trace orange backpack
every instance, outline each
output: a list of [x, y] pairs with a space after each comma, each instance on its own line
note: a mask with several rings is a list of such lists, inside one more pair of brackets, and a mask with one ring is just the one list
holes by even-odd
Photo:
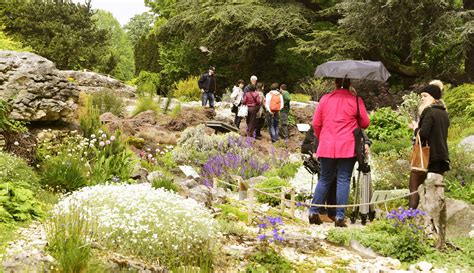
[[276, 94], [271, 94], [272, 98], [271, 96], [270, 106], [270, 110], [272, 113], [279, 112], [281, 108], [281, 99], [280, 94], [274, 95]]

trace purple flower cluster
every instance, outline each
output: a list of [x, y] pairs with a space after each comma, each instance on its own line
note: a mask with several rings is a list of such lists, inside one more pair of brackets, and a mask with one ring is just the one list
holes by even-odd
[[422, 235], [418, 232], [422, 229], [422, 225], [417, 224], [418, 218], [419, 219], [426, 215], [426, 213], [418, 209], [405, 209], [401, 207], [397, 210], [393, 210], [387, 214], [387, 218], [393, 223], [393, 226], [401, 230], [409, 230], [409, 233], [413, 233], [410, 235]]
[[[260, 241], [265, 242], [281, 242], [285, 239], [281, 236], [286, 232], [282, 229], [280, 230], [279, 226], [284, 225], [283, 221], [282, 221], [281, 217], [277, 217], [263, 216], [265, 217], [261, 218], [261, 223], [258, 224], [259, 231], [257, 237]], [[267, 235], [266, 233], [268, 228], [271, 228], [271, 235]]]
[[211, 177], [218, 177], [227, 176], [231, 174], [236, 174], [241, 176], [246, 179], [259, 175], [269, 169], [269, 165], [266, 163], [262, 163], [257, 160], [253, 157], [249, 156], [243, 156], [236, 154], [232, 152], [227, 153], [223, 155], [219, 154], [208, 159], [203, 165], [201, 169], [201, 175], [208, 184]]
[[405, 222], [406, 220], [415, 218], [419, 216], [423, 216], [427, 214], [426, 213], [418, 209], [414, 209], [410, 208], [411, 209], [405, 209], [401, 207], [397, 210], [393, 210], [389, 213], [387, 213], [387, 218], [397, 220], [401, 222]]

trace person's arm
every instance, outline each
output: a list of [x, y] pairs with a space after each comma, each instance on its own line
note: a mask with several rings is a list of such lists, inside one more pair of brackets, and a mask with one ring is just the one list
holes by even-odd
[[359, 124], [360, 127], [364, 129], [368, 128], [368, 127], [370, 124], [370, 120], [364, 103], [361, 97], [359, 97], [358, 102], [359, 103], [360, 119], [358, 120]]
[[239, 92], [237, 91], [239, 91], [238, 88], [234, 87], [232, 92], [230, 96], [231, 99], [235, 100]]
[[201, 75], [200, 79], [198, 81], [198, 85], [201, 90], [201, 92], [204, 88], [203, 83], [204, 85], [205, 79], [205, 75]]
[[322, 98], [321, 101], [317, 107], [313, 116], [312, 124], [314, 131], [315, 136], [318, 140], [319, 139], [321, 131], [322, 125], [322, 105], [324, 100]]
[[280, 96], [280, 103], [281, 101], [280, 106], [280, 112], [284, 107], [285, 102], [282, 94], [278, 95]]
[[419, 133], [421, 140], [425, 140], [429, 139], [434, 122], [434, 118], [430, 113], [426, 113], [426, 115], [421, 119], [419, 124], [419, 128], [415, 130], [415, 136], [418, 132]]
[[270, 92], [268, 93], [267, 94], [265, 98], [265, 107], [268, 113], [269, 111], [271, 114], [270, 108], [271, 96], [272, 96]]

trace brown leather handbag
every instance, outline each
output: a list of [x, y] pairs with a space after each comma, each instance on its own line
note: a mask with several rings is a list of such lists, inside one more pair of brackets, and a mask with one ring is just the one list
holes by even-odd
[[428, 171], [429, 160], [430, 152], [430, 148], [427, 141], [426, 146], [422, 146], [421, 141], [419, 134], [417, 134], [416, 137], [415, 144], [414, 144], [411, 156], [411, 170], [416, 172], [420, 172], [427, 173]]

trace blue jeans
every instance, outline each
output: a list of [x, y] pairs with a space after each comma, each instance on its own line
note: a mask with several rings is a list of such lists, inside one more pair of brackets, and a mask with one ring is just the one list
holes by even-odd
[[209, 92], [205, 91], [202, 94], [202, 106], [206, 106], [208, 101], [209, 101], [209, 105], [212, 109], [214, 106], [215, 97], [213, 92]]
[[269, 114], [268, 120], [269, 130], [272, 142], [276, 142], [278, 139], [278, 132], [279, 116], [279, 112], [272, 114], [274, 115]]
[[[337, 181], [336, 197], [337, 205], [346, 205], [348, 201], [350, 186], [350, 182], [353, 169], [356, 159], [355, 157], [351, 158], [339, 158], [335, 159], [331, 158], [319, 158], [321, 167], [321, 172], [319, 180], [313, 196], [312, 204], [324, 204], [332, 181], [335, 173], [337, 173], [336, 181]], [[345, 208], [336, 208], [336, 219], [340, 220], [345, 218]], [[310, 207], [309, 212], [310, 214], [319, 213], [319, 207]]]

